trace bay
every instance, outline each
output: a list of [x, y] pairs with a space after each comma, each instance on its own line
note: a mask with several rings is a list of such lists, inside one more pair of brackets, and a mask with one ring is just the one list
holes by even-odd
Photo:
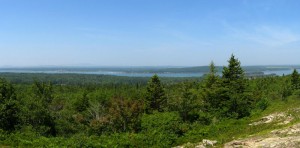
[[[43, 69], [36, 70], [28, 69], [0, 69], [0, 73], [37, 73], [56, 74], [85, 74], [104, 75], [122, 76], [133, 77], [150, 77], [154, 75], [156, 73], [142, 72], [134, 72], [114, 71], [105, 71], [103, 70], [93, 71], [75, 70], [77, 69], [71, 70], [67, 70], [59, 69], [61, 70], [53, 69], [55, 70]], [[205, 73], [198, 72], [182, 73], [175, 73], [168, 72], [164, 73], [159, 73], [157, 74], [161, 77], [200, 77], [204, 75]], [[284, 70], [273, 70], [261, 71], [266, 75], [274, 74], [279, 76], [291, 74], [293, 70], [294, 69], [288, 69]], [[296, 69], [299, 71], [300, 71], [300, 69]]]

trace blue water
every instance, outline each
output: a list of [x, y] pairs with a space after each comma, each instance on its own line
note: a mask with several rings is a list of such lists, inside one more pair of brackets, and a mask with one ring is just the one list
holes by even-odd
[[[283, 70], [269, 71], [263, 71], [265, 75], [271, 74], [275, 74], [279, 76], [291, 74], [293, 71], [293, 69], [288, 69], [290, 70]], [[297, 69], [298, 73], [300, 70], [300, 69]]]
[[[106, 75], [120, 76], [137, 77], [150, 77], [154, 75], [154, 73], [138, 73], [134, 72], [130, 73], [129, 72], [125, 72], [119, 71], [121, 72], [109, 71], [71, 71], [53, 70], [27, 70], [9, 69], [4, 69], [6, 70], [0, 69], [0, 73], [6, 73], [4, 72], [13, 73], [37, 73], [56, 74], [87, 74]], [[158, 75], [161, 77], [200, 77], [204, 75], [204, 73], [159, 73]]]
[[[120, 76], [137, 77], [150, 77], [154, 75], [154, 73], [141, 73], [131, 72], [133, 73], [128, 72], [124, 72], [120, 71], [121, 72], [109, 71], [80, 71], [72, 70], [74, 71], [55, 70], [27, 70], [21, 69], [23, 70], [17, 69], [0, 69], [0, 73], [8, 72], [13, 73], [38, 73], [57, 74], [87, 74], [106, 75]], [[161, 77], [200, 77], [204, 75], [206, 73], [159, 73], [158, 75]], [[279, 76], [290, 74], [291, 74], [293, 70], [291, 69], [289, 70], [277, 70], [267, 71], [263, 71], [265, 75], [271, 74], [275, 74]], [[300, 69], [296, 69], [299, 71], [300, 71]]]

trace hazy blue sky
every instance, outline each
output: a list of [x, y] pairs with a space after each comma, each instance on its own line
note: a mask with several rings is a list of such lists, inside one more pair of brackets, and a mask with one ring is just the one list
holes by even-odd
[[225, 65], [232, 52], [240, 59], [243, 65], [292, 64], [300, 64], [300, 0], [294, 0], [0, 0], [0, 66], [7, 65], [20, 66], [55, 65], [87, 65], [110, 66], [153, 66], [170, 65], [185, 66], [208, 65], [212, 59], [218, 65]]

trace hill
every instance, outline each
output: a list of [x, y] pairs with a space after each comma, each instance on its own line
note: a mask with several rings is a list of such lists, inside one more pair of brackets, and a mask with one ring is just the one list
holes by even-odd
[[300, 98], [295, 96], [290, 98], [284, 102], [280, 101], [275, 101], [270, 105], [268, 109], [260, 113], [254, 114], [249, 118], [236, 121], [229, 121], [225, 122], [215, 125], [215, 129], [219, 129], [219, 131], [209, 131], [207, 138], [209, 139], [200, 140], [200, 142], [191, 143], [187, 143], [181, 146], [177, 146], [176, 148], [194, 147], [216, 147], [235, 148], [239, 147], [244, 148], [256, 148], [263, 147], [268, 148], [299, 147], [300, 141], [300, 102]]

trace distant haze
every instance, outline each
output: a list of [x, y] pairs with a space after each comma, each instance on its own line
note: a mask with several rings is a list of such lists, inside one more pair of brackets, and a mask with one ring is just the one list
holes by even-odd
[[235, 54], [244, 65], [300, 65], [300, 0], [294, 0], [172, 0], [53, 0], [0, 0], [0, 67], [49, 66], [200, 66], [207, 65], [213, 60], [216, 65], [226, 65], [231, 54]]

